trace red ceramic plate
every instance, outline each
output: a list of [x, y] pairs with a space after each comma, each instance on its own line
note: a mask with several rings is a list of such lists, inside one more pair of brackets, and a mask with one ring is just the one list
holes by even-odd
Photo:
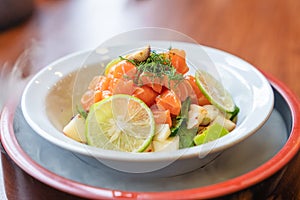
[[43, 167], [37, 163], [30, 157], [26, 154], [19, 144], [14, 132], [13, 124], [14, 116], [14, 109], [10, 106], [5, 107], [1, 116], [1, 140], [4, 147], [9, 156], [14, 160], [16, 164], [29, 174], [40, 181], [54, 188], [77, 196], [94, 199], [97, 198], [124, 198], [163, 199], [167, 198], [178, 199], [185, 197], [186, 199], [199, 198], [203, 199], [220, 197], [226, 195], [239, 191], [254, 185], [260, 182], [274, 174], [286, 165], [296, 154], [299, 150], [300, 144], [300, 110], [299, 101], [293, 93], [285, 86], [274, 78], [267, 76], [273, 87], [276, 98], [275, 107], [276, 107], [285, 111], [281, 113], [285, 121], [290, 134], [286, 142], [276, 155], [260, 166], [249, 172], [231, 179], [211, 185], [190, 189], [158, 192], [140, 192], [116, 190], [96, 187], [73, 181], [58, 175]]

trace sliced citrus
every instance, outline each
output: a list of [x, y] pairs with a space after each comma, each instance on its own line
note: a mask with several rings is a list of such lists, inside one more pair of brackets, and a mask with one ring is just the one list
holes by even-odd
[[239, 109], [235, 104], [232, 97], [229, 92], [225, 89], [223, 85], [211, 75], [207, 72], [198, 70], [195, 75], [196, 81], [197, 84], [203, 94], [210, 102], [210, 103], [214, 105], [222, 111], [227, 113], [229, 116], [229, 118], [233, 117], [233, 115], [237, 115], [239, 111]]
[[129, 95], [119, 94], [112, 96], [92, 105], [86, 121], [86, 131], [87, 141], [89, 145], [105, 149], [111, 150], [131, 152], [143, 152], [150, 144], [155, 132], [155, 123], [153, 115], [149, 107], [144, 102], [137, 98]]

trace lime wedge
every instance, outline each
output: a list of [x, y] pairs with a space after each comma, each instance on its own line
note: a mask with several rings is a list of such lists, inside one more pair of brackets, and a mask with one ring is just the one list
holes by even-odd
[[229, 118], [232, 118], [238, 114], [239, 110], [239, 109], [235, 104], [229, 92], [224, 88], [222, 84], [211, 75], [208, 73], [204, 71], [198, 70], [195, 75], [196, 81], [196, 83], [203, 94], [210, 102], [210, 103], [214, 105], [222, 111], [227, 113], [229, 116]]
[[149, 146], [155, 133], [155, 123], [154, 118], [150, 109], [144, 102], [139, 99], [128, 95], [118, 94], [112, 96], [92, 105], [86, 120], [86, 129], [87, 143], [92, 146], [105, 149], [112, 150], [130, 152], [142, 152]]

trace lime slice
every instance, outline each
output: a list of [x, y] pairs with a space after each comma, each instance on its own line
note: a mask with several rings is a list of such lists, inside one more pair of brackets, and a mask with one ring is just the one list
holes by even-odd
[[104, 71], [105, 75], [107, 75], [111, 67], [115, 65], [116, 64], [121, 61], [121, 58], [117, 58], [113, 60], [108, 63], [105, 68], [105, 73]]
[[239, 109], [235, 104], [229, 92], [224, 88], [222, 84], [211, 75], [207, 72], [198, 70], [195, 75], [196, 81], [196, 83], [202, 92], [205, 97], [210, 101], [210, 103], [214, 105], [222, 111], [227, 113], [228, 115], [229, 113], [229, 118], [232, 118], [238, 114], [239, 110]]
[[143, 152], [150, 144], [155, 132], [155, 123], [154, 118], [150, 109], [144, 102], [137, 98], [129, 95], [118, 94], [112, 96], [92, 105], [86, 121], [86, 129], [87, 143], [92, 146], [110, 150], [133, 152]]

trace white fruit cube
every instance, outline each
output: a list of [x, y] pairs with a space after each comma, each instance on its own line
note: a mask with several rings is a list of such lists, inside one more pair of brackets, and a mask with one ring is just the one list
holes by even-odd
[[85, 128], [85, 119], [81, 116], [78, 113], [63, 129], [63, 133], [67, 136], [79, 142], [86, 143]]
[[171, 137], [166, 140], [162, 142], [161, 141], [157, 141], [153, 140], [152, 145], [155, 152], [165, 152], [174, 151], [179, 149], [179, 136], [173, 136], [175, 137]]
[[164, 141], [170, 136], [171, 132], [168, 124], [156, 124], [155, 131], [155, 135], [153, 139], [153, 140], [160, 141]]
[[207, 113], [206, 109], [203, 107], [195, 104], [191, 104], [190, 107], [190, 109], [188, 113], [187, 128], [188, 129], [194, 128], [199, 126], [203, 120]]

